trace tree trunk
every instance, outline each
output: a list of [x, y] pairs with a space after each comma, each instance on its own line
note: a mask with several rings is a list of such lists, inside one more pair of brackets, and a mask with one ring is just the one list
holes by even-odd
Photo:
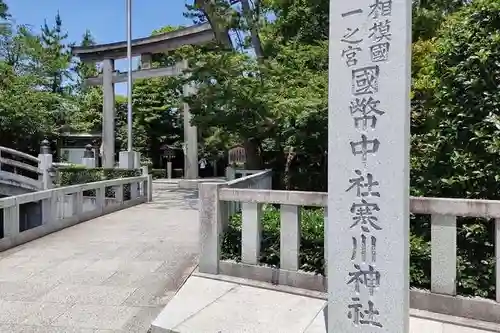
[[257, 18], [254, 17], [253, 13], [248, 0], [241, 0], [240, 2], [242, 7], [243, 15], [249, 27], [251, 36], [251, 41], [254, 48], [255, 54], [260, 61], [264, 56], [262, 45], [259, 34], [258, 23]]
[[245, 149], [246, 155], [246, 168], [252, 170], [258, 170], [262, 168], [262, 160], [260, 154], [258, 142], [256, 140], [248, 139], [246, 140], [245, 140], [243, 145]]
[[284, 173], [284, 178], [283, 183], [284, 181], [285, 190], [291, 190], [291, 165], [296, 155], [293, 147], [291, 147], [288, 152], [287, 155]]

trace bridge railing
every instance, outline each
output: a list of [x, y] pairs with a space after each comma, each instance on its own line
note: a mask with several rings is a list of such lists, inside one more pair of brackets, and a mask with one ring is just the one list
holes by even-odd
[[[327, 207], [327, 193], [317, 192], [279, 191], [246, 186], [244, 181], [240, 184], [237, 180], [223, 184], [200, 184], [200, 228], [201, 252], [199, 270], [203, 273], [226, 275], [312, 290], [326, 292], [327, 285], [325, 276], [301, 271], [299, 259], [301, 227], [300, 212], [302, 207]], [[410, 289], [411, 308], [457, 316], [500, 323], [500, 201], [411, 197], [410, 201], [411, 213], [418, 214], [431, 215], [431, 291]], [[456, 288], [457, 282], [457, 217], [476, 217], [493, 219], [495, 224], [496, 292], [496, 300], [457, 296]], [[280, 264], [278, 268], [263, 265], [259, 263], [262, 230], [261, 209], [263, 204], [280, 205]], [[229, 215], [223, 215], [229, 202], [240, 202], [242, 209], [241, 242], [241, 262], [221, 260], [221, 241], [225, 227], [228, 223]], [[324, 237], [324, 259], [326, 264], [327, 254], [327, 237]], [[325, 223], [324, 235], [329, 223]]]
[[0, 146], [0, 171], [4, 171], [2, 174], [2, 180], [17, 185], [21, 184], [32, 189], [37, 190], [41, 188], [42, 184], [41, 178], [42, 172], [39, 167], [40, 161], [38, 158], [22, 152], [9, 148]]
[[[150, 175], [146, 174], [141, 176], [102, 181], [77, 185], [62, 187], [19, 195], [0, 199], [0, 208], [3, 212], [3, 224], [2, 228], [3, 236], [0, 240], [0, 251], [10, 248], [84, 221], [139, 204], [150, 201], [152, 196], [152, 180]], [[23, 205], [31, 205], [35, 207], [28, 212], [22, 210]], [[124, 196], [125, 188], [131, 194]], [[30, 221], [38, 223], [34, 225]]]
[[[248, 188], [256, 188], [250, 186], [255, 186], [255, 178], [260, 179], [266, 178], [265, 183], [261, 183], [260, 186], [266, 186], [261, 188], [272, 188], [272, 173], [270, 170], [268, 171], [256, 170], [243, 169], [239, 169], [231, 167], [226, 168], [226, 175], [228, 182], [228, 186], [248, 186]], [[238, 212], [241, 212], [241, 202], [234, 201], [227, 204], [229, 212], [229, 217], [233, 215]], [[260, 176], [248, 177], [256, 174]]]
[[[199, 209], [201, 246], [200, 271], [215, 274], [219, 274], [220, 248], [220, 238], [227, 226], [231, 217], [239, 208], [236, 204], [239, 200], [231, 200], [223, 201], [219, 196], [223, 189], [267, 189], [271, 188], [272, 174], [272, 170], [265, 170], [223, 183], [199, 183], [199, 199], [200, 205]], [[261, 206], [244, 203], [244, 214], [250, 215], [255, 214], [259, 214]]]

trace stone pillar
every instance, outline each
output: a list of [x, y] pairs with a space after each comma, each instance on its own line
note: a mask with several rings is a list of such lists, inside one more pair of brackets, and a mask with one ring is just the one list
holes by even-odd
[[[51, 223], [51, 222], [55, 216], [57, 209], [57, 197], [41, 200], [41, 216], [37, 217], [29, 215], [37, 214], [33, 212], [37, 210], [40, 212], [40, 206], [36, 208], [29, 204], [28, 213], [28, 220], [26, 220], [26, 226], [29, 228], [43, 224]], [[42, 181], [42, 190], [45, 190], [53, 188], [53, 182], [51, 174], [52, 170], [53, 158], [49, 141], [45, 139], [41, 142], [40, 153], [38, 156], [39, 162], [39, 167], [41, 174], [39, 179]]]
[[39, 163], [39, 167], [41, 174], [39, 179], [42, 181], [42, 189], [49, 189], [53, 187], [51, 172], [53, 160], [53, 157], [50, 149], [50, 145], [49, 141], [45, 139], [41, 142], [40, 154], [38, 155]]
[[133, 154], [134, 162], [134, 169], [141, 169], [141, 163], [140, 165], [141, 157], [141, 153], [139, 152], [135, 152], [134, 150]]
[[140, 162], [141, 154], [138, 152], [133, 151], [131, 152], [126, 151], [123, 151], [119, 152], [119, 168], [124, 169], [140, 169], [141, 167]]
[[233, 165], [228, 165], [230, 166], [226, 167], [226, 180], [229, 181], [236, 179], [236, 170]]
[[172, 162], [168, 161], [166, 165], [167, 173], [167, 179], [172, 179]]
[[96, 161], [95, 156], [92, 145], [91, 144], [87, 144], [85, 148], [84, 155], [82, 159], [82, 163], [85, 167], [90, 168], [95, 168], [96, 166]]
[[[184, 132], [184, 178], [189, 179], [198, 179], [198, 132], [196, 126], [192, 126], [190, 122], [192, 117], [190, 111], [189, 105], [186, 103], [183, 104]], [[196, 90], [192, 84], [186, 84], [183, 88], [183, 92], [184, 96], [188, 96], [194, 94]], [[186, 60], [182, 60], [182, 68], [187, 70], [188, 65]]]
[[115, 168], [115, 133], [114, 135], [115, 127], [115, 93], [113, 80], [114, 68], [114, 60], [110, 59], [105, 59], [102, 64], [103, 86], [103, 106], [102, 139], [102, 145], [103, 149], [102, 158], [102, 166], [105, 168]]
[[[149, 172], [149, 167], [147, 166], [143, 166], [140, 168], [143, 176], [148, 176], [148, 179], [145, 184], [141, 184], [141, 194], [146, 196], [147, 198], [147, 202], [151, 202], [152, 200], [152, 196], [153, 192], [152, 187], [153, 186], [152, 181], [152, 176]], [[143, 192], [145, 191], [146, 193]]]
[[119, 152], [119, 168], [122, 169], [134, 169], [135, 163], [135, 152], [131, 151], [132, 152], [126, 151], [123, 151]]
[[373, 2], [364, 0], [330, 0], [329, 96], [328, 137], [328, 218], [327, 225], [328, 263], [327, 267], [328, 285], [328, 332], [357, 333], [388, 332], [409, 333], [409, 169], [410, 125], [411, 1], [399, 0]]

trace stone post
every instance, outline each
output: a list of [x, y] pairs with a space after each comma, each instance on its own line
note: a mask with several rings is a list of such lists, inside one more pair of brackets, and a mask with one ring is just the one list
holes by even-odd
[[222, 230], [222, 226], [225, 221], [222, 220], [224, 216], [223, 210], [226, 209], [222, 201], [219, 200], [219, 189], [224, 185], [215, 183], [199, 183], [199, 228], [201, 244], [200, 248], [199, 271], [203, 273], [214, 274], [219, 274], [219, 265], [221, 246], [221, 242], [220, 238]]
[[149, 174], [149, 167], [147, 166], [143, 166], [141, 167], [142, 175], [144, 176], [148, 176], [148, 180], [146, 182], [145, 186], [141, 182], [141, 191], [142, 195], [146, 195], [147, 197], [147, 202], [151, 202], [152, 200], [152, 175]]
[[166, 167], [167, 179], [172, 179], [172, 162], [171, 162], [175, 157], [175, 153], [173, 149], [167, 145], [165, 145], [164, 148], [164, 156], [166, 163]]
[[85, 167], [90, 168], [95, 168], [96, 166], [96, 161], [95, 156], [92, 145], [91, 144], [87, 144], [85, 147], [84, 155], [82, 159], [82, 163]]
[[134, 151], [134, 169], [141, 169], [141, 154], [140, 152], [136, 152]]
[[[137, 153], [133, 151], [121, 151], [119, 154], [119, 168], [122, 169], [127, 169], [131, 170], [135, 169], [136, 159], [136, 155]], [[140, 184], [135, 183], [130, 185], [130, 191], [131, 199], [135, 199], [138, 197], [138, 193], [140, 193]]]
[[[38, 156], [39, 162], [38, 168], [40, 169], [41, 175], [39, 176], [42, 184], [42, 190], [47, 190], [53, 188], [53, 181], [51, 175], [52, 170], [53, 158], [51, 150], [49, 141], [45, 139], [41, 143], [40, 152]], [[41, 223], [44, 224], [50, 223], [55, 216], [57, 211], [57, 197], [52, 197], [41, 201], [41, 208], [42, 214], [41, 219]], [[33, 226], [30, 223], [29, 227]]]
[[409, 154], [410, 120], [411, 0], [377, 1], [355, 0], [330, 0], [330, 14], [328, 150], [328, 225], [327, 229], [328, 261], [328, 332], [357, 333], [409, 333]]
[[133, 151], [132, 152], [126, 151], [120, 151], [119, 154], [119, 168], [122, 169], [134, 169], [135, 163], [135, 155]]
[[50, 149], [50, 145], [49, 141], [45, 139], [41, 143], [40, 154], [38, 155], [39, 163], [39, 167], [41, 174], [39, 178], [42, 183], [42, 189], [49, 189], [53, 187], [51, 176], [51, 172], [53, 160], [53, 157]]
[[124, 169], [139, 169], [141, 168], [140, 161], [141, 155], [139, 152], [133, 151], [120, 151], [119, 154], [119, 168]]
[[[183, 105], [184, 133], [184, 138], [185, 144], [184, 153], [184, 178], [189, 179], [198, 179], [198, 132], [196, 126], [192, 126], [190, 122], [192, 117], [190, 111], [189, 105], [185, 102]], [[195, 93], [196, 89], [192, 84], [187, 84], [183, 86], [183, 95], [186, 97], [191, 95]], [[188, 64], [186, 60], [183, 60], [181, 66], [183, 70], [188, 69]]]
[[168, 161], [167, 164], [167, 179], [172, 179], [172, 162]]
[[102, 166], [105, 168], [114, 168], [115, 166], [115, 111], [115, 95], [113, 79], [114, 69], [114, 59], [105, 59], [102, 64], [103, 86], [103, 107], [102, 140], [103, 153], [102, 154]]
[[226, 167], [226, 180], [229, 181], [236, 179], [236, 170], [233, 166], [229, 165], [231, 166]]

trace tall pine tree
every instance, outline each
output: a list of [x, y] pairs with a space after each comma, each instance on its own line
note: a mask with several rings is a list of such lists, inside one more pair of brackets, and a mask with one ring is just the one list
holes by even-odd
[[67, 91], [63, 88], [70, 78], [69, 67], [71, 60], [70, 45], [66, 44], [66, 41], [68, 34], [62, 30], [62, 20], [60, 15], [58, 12], [55, 18], [55, 23], [51, 28], [46, 21], [42, 27], [40, 40], [41, 46], [41, 55], [40, 59], [41, 63], [41, 67], [43, 75], [46, 79], [46, 87], [49, 91], [63, 95]]
[[[79, 60], [75, 60], [72, 71], [74, 75], [73, 80], [74, 84], [73, 87], [73, 91], [78, 93], [88, 90], [84, 85], [84, 81], [86, 78], [98, 76], [97, 64], [94, 62], [85, 63]], [[88, 47], [96, 44], [94, 38], [89, 30], [86, 30], [82, 37], [82, 40], [79, 44], [80, 47]]]
[[[84, 63], [76, 59], [72, 70], [73, 80], [72, 91], [79, 107], [77, 111], [71, 116], [71, 129], [76, 131], [93, 132], [100, 132], [102, 124], [101, 113], [102, 115], [102, 87], [98, 86], [89, 87], [85, 86], [84, 81], [86, 78], [98, 76], [98, 71], [96, 63]], [[79, 45], [84, 47], [87, 46], [95, 45], [95, 41], [90, 31], [86, 30]]]

